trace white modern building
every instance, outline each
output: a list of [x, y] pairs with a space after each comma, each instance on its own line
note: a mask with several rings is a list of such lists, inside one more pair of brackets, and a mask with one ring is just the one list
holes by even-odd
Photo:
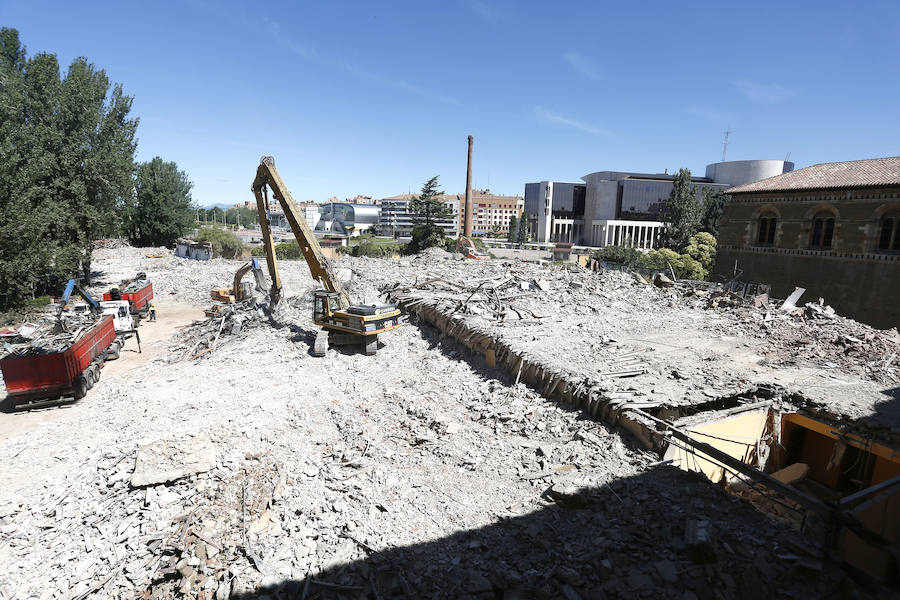
[[[321, 205], [313, 202], [303, 202], [298, 205], [299, 210], [304, 216], [306, 222], [310, 229], [315, 230], [319, 222], [321, 215]], [[288, 229], [289, 225], [283, 211], [276, 199], [269, 202], [271, 210], [269, 214], [270, 222], [273, 227]]]
[[[410, 194], [405, 194], [382, 199], [380, 203], [380, 215], [377, 228], [380, 235], [397, 238], [411, 236], [414, 223], [414, 216], [409, 211], [409, 204], [414, 195]], [[449, 195], [445, 194], [440, 197], [444, 204], [451, 212], [451, 216], [438, 222], [448, 237], [456, 237], [459, 233], [459, 202], [456, 195]]]
[[[532, 241], [540, 243], [556, 242], [598, 247], [609, 245], [621, 245], [638, 248], [654, 248], [664, 224], [658, 219], [672, 189], [674, 176], [667, 173], [656, 174], [610, 171], [599, 171], [582, 176], [582, 182], [543, 181], [525, 184], [525, 212]], [[707, 190], [720, 190], [793, 171], [794, 163], [778, 160], [748, 160], [715, 163], [707, 166], [705, 177], [692, 177], [691, 185], [701, 201]]]
[[331, 232], [355, 237], [363, 233], [375, 233], [379, 220], [379, 207], [374, 204], [360, 204], [341, 202], [333, 202], [322, 205], [320, 209], [321, 214], [318, 222], [315, 227], [315, 231]]

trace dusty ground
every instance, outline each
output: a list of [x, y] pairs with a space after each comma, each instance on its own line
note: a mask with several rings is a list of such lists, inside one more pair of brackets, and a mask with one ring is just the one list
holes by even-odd
[[[498, 372], [473, 367], [453, 345], [443, 345], [433, 331], [410, 325], [388, 335], [376, 357], [332, 349], [324, 359], [309, 356], [312, 331], [305, 294], [313, 285], [301, 263], [282, 263], [286, 294], [296, 296], [271, 323], [257, 322], [201, 360], [174, 362], [166, 344], [169, 334], [198, 317], [211, 287], [227, 285], [239, 262], [149, 259], [137, 248], [100, 252], [95, 265], [101, 286], [144, 269], [154, 283], [161, 321], [144, 327], [144, 354], [124, 353], [83, 401], [38, 413], [0, 414], [0, 598], [164, 597], [254, 597], [270, 593], [286, 597], [399, 598], [565, 598], [646, 597], [721, 598], [762, 596], [823, 597], [866, 593], [834, 566], [821, 558], [808, 540], [692, 475], [651, 464], [659, 458], [634, 449], [618, 434], [544, 399]], [[128, 485], [139, 447], [163, 439], [181, 441], [207, 435], [216, 451], [212, 469], [168, 484], [135, 489]], [[437, 268], [432, 262], [344, 260], [355, 271], [354, 295], [374, 300], [379, 285], [426, 278]], [[629, 345], [645, 338], [654, 349], [680, 345], [678, 333], [636, 329], [638, 308], [609, 328], [627, 326]], [[597, 344], [597, 331], [559, 330], [554, 335]], [[698, 526], [711, 532], [709, 543], [692, 544], [688, 529]], [[579, 356], [559, 357], [568, 364], [588, 368], [590, 345]], [[565, 297], [564, 314], [596, 313]], [[740, 345], [726, 339], [711, 355]]]

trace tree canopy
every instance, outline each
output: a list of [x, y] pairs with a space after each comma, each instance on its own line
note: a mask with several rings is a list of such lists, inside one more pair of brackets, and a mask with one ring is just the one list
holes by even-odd
[[0, 37], [0, 209], [0, 304], [52, 290], [80, 270], [89, 280], [92, 242], [97, 238], [118, 233], [119, 223], [116, 209], [131, 195], [137, 119], [129, 117], [132, 102], [119, 85], [111, 86], [107, 75], [83, 57], [74, 60], [63, 77], [55, 54], [39, 53], [29, 58], [16, 30], [2, 27]]
[[691, 173], [689, 169], [680, 169], [673, 181], [673, 188], [660, 216], [665, 225], [661, 238], [663, 247], [679, 251], [687, 245], [691, 236], [697, 233], [700, 222], [700, 208], [695, 188], [691, 187]]
[[454, 212], [446, 206], [440, 197], [444, 192], [439, 189], [438, 176], [434, 176], [424, 184], [419, 195], [412, 198], [409, 205], [409, 211], [414, 225], [411, 240], [407, 247], [407, 252], [416, 253], [433, 246], [446, 246], [445, 234], [440, 222], [453, 218]]
[[135, 168], [137, 118], [131, 116], [132, 100], [119, 84], [111, 84], [105, 72], [82, 57], [74, 59], [63, 76], [56, 55], [42, 52], [29, 57], [16, 29], [0, 28], [0, 307], [38, 295], [60, 291], [66, 280], [79, 275], [89, 283], [93, 241], [100, 238], [126, 234], [140, 242], [167, 243], [191, 225], [189, 182], [173, 163], [165, 163], [159, 158]]
[[700, 230], [707, 232], [714, 237], [718, 237], [719, 227], [725, 204], [727, 204], [731, 199], [730, 195], [719, 189], [715, 190], [704, 188], [704, 196], [701, 219], [700, 220]]
[[518, 230], [518, 220], [515, 214], [510, 217], [508, 230], [507, 237], [507, 242], [515, 242], [517, 238]]
[[127, 212], [128, 218], [129, 237], [141, 245], [170, 245], [180, 236], [192, 228], [195, 216], [190, 192], [192, 185], [186, 174], [178, 169], [176, 163], [163, 161], [161, 157], [155, 157], [151, 161], [140, 164], [136, 170], [135, 191], [132, 203]]

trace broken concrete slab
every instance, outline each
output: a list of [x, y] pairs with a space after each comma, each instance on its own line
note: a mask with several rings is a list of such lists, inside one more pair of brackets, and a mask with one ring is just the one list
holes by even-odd
[[795, 289], [789, 296], [781, 306], [780, 310], [785, 312], [789, 312], [796, 308], [796, 303], [805, 291], [805, 288], [799, 287], [795, 287]]
[[792, 485], [805, 479], [809, 472], [810, 468], [808, 464], [802, 463], [794, 463], [773, 473], [772, 477], [788, 485]]
[[130, 485], [135, 488], [166, 483], [212, 469], [216, 463], [216, 450], [208, 435], [201, 434], [163, 440], [138, 448], [134, 470], [131, 476]]

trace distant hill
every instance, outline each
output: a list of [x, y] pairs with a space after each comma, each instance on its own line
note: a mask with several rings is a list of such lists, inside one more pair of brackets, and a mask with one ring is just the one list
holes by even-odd
[[224, 211], [228, 209], [233, 207], [233, 204], [217, 203], [214, 204], [204, 205], [200, 208], [210, 209], [214, 208], [218, 208]]

